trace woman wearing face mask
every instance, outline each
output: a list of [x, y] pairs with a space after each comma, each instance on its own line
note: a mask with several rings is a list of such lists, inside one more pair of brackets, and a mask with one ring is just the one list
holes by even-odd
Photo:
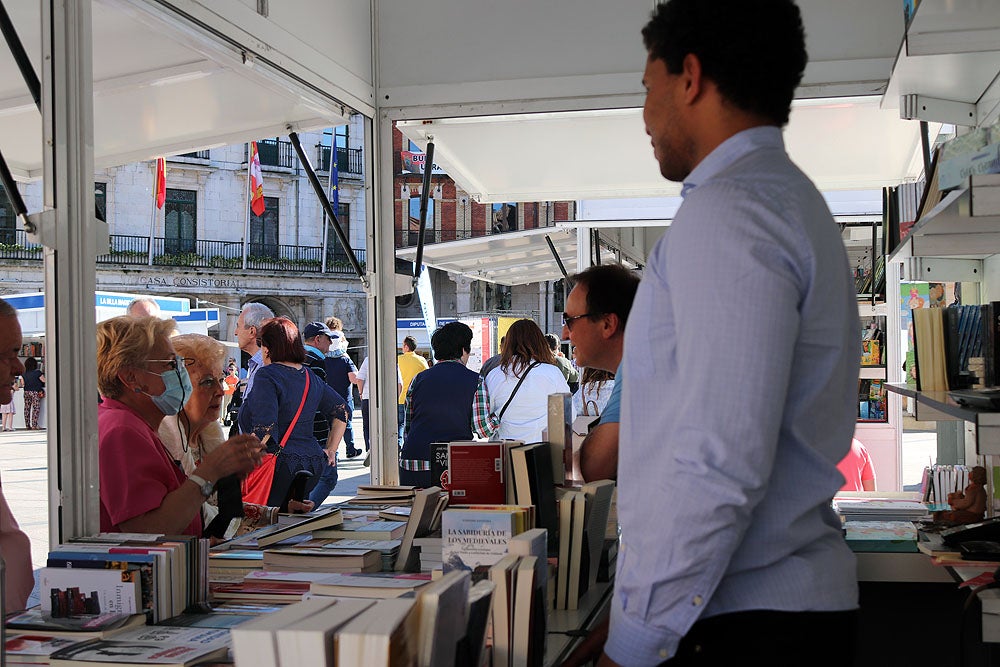
[[156, 433], [165, 416], [178, 414], [194, 391], [186, 367], [188, 360], [176, 354], [169, 337], [175, 326], [172, 321], [149, 317], [118, 317], [100, 323], [97, 328], [98, 386], [104, 399], [99, 408], [99, 446], [101, 514], [101, 531], [202, 535], [201, 506], [219, 479], [232, 474], [245, 475], [261, 463], [262, 450], [259, 440], [249, 435], [235, 437], [205, 455], [189, 475], [173, 460]]

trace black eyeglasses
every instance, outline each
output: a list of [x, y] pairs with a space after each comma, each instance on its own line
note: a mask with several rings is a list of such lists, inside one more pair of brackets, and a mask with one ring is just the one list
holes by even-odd
[[184, 366], [189, 366], [195, 362], [195, 359], [191, 358], [182, 357], [178, 355], [178, 356], [172, 359], [155, 359], [147, 360], [147, 363], [163, 363], [168, 365], [171, 370], [176, 370], [178, 367], [178, 362], [183, 362]]
[[562, 322], [564, 326], [568, 329], [572, 329], [572, 323], [580, 318], [589, 317], [593, 315], [592, 313], [586, 313], [579, 315], [574, 316], [570, 316], [564, 312], [562, 316]]

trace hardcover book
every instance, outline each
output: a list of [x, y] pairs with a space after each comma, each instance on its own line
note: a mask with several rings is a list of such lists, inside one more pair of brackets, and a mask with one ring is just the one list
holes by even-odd
[[463, 442], [450, 442], [449, 453], [450, 502], [454, 503], [471, 504], [500, 504], [506, 501], [506, 471], [504, 447], [501, 442]]

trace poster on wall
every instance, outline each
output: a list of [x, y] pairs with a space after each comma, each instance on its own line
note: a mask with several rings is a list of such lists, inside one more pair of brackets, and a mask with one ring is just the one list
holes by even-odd
[[465, 318], [461, 321], [469, 326], [473, 332], [470, 356], [466, 367], [477, 372], [482, 368], [483, 361], [495, 353], [492, 337], [492, 326], [489, 318]]

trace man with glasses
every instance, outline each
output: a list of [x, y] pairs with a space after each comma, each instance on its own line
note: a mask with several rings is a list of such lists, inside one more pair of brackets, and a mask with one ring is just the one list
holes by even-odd
[[575, 349], [578, 365], [617, 373], [615, 385], [598, 425], [591, 430], [584, 441], [580, 453], [581, 471], [585, 480], [617, 479], [619, 419], [621, 387], [620, 364], [622, 358], [625, 326], [640, 279], [631, 271], [616, 263], [591, 267], [571, 277], [574, 286], [567, 298], [563, 318], [563, 338], [570, 340]]
[[[262, 353], [258, 341], [258, 332], [263, 322], [274, 317], [273, 311], [262, 303], [251, 302], [244, 305], [238, 318], [235, 328], [235, 337], [241, 351], [251, 355], [247, 365], [247, 373], [246, 382], [240, 398], [240, 408], [250, 394], [253, 384], [253, 377], [257, 369], [263, 365]], [[234, 419], [230, 435], [234, 435], [239, 432], [238, 419]]]

